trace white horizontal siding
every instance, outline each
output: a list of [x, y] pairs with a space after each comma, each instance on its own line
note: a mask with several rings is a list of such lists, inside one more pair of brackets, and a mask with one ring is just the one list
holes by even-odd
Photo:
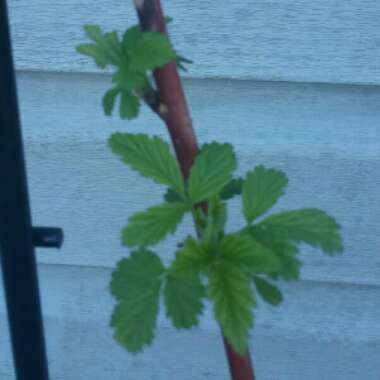
[[[161, 311], [156, 339], [152, 347], [146, 349], [143, 354], [137, 356], [129, 355], [113, 341], [108, 322], [114, 303], [107, 289], [111, 271], [107, 269], [41, 265], [39, 269], [44, 310], [49, 361], [53, 380], [80, 380], [84, 379], [141, 380], [151, 379], [160, 380], [176, 379], [183, 380], [202, 380], [206, 379], [225, 380], [229, 378], [218, 328], [212, 320], [209, 308], [205, 311], [199, 328], [188, 331], [174, 330]], [[274, 308], [260, 303], [256, 311], [256, 325], [250, 342], [257, 375], [259, 380], [302, 380], [306, 379], [363, 380], [378, 380], [380, 376], [380, 363], [377, 358], [380, 347], [380, 322], [378, 316], [380, 302], [378, 287], [299, 282], [292, 284], [282, 284], [286, 299], [282, 306]], [[8, 350], [0, 356], [0, 378], [11, 371], [10, 354]], [[5, 348], [7, 340], [5, 334], [0, 333], [0, 346]], [[5, 322], [3, 308], [0, 301], [0, 321], [2, 327]]]
[[[188, 74], [192, 77], [216, 77], [311, 82], [380, 84], [380, 2], [376, 0], [317, 1], [299, 0], [244, 0], [223, 2], [223, 7], [210, 0], [173, 0], [163, 2], [167, 14], [173, 16], [175, 20], [171, 29], [175, 46], [182, 53], [195, 61]], [[40, 0], [10, 0], [10, 12], [17, 68], [28, 70], [73, 71], [93, 72], [97, 69], [91, 62], [75, 53], [74, 46], [85, 41], [81, 27], [85, 23], [98, 23], [106, 29], [124, 31], [126, 27], [136, 23], [132, 2], [108, 0], [97, 1], [85, 0], [50, 1]]]
[[[377, 250], [380, 245], [380, 200], [378, 194], [380, 182], [380, 108], [380, 90], [375, 87], [367, 87], [219, 81], [190, 80], [185, 82], [200, 141], [229, 141], [235, 145], [239, 160], [239, 172], [242, 173], [258, 164], [277, 167], [286, 171], [290, 178], [289, 191], [276, 208], [320, 207], [333, 214], [342, 225], [346, 251], [342, 257], [331, 258], [307, 249], [303, 252], [304, 265], [302, 277], [309, 280], [372, 284], [380, 284], [380, 257]], [[161, 201], [163, 189], [136, 175], [111, 154], [106, 145], [107, 137], [114, 131], [137, 131], [166, 136], [165, 129], [148, 110], [144, 109], [139, 121], [128, 123], [102, 116], [99, 102], [109, 80], [108, 76], [40, 74], [22, 73], [18, 77], [34, 223], [38, 225], [57, 225], [64, 228], [66, 235], [65, 247], [59, 252], [39, 250], [39, 262], [111, 267], [128, 252], [120, 246], [120, 229], [125, 225], [129, 215]], [[176, 242], [193, 229], [187, 220], [176, 238], [172, 238], [157, 247], [166, 260], [172, 259]], [[239, 214], [240, 204], [236, 201], [230, 209], [232, 215], [229, 226], [232, 231], [243, 224]]]

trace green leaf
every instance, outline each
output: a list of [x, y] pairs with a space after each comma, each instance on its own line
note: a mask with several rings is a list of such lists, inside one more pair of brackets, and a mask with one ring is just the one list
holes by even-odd
[[228, 265], [227, 263], [220, 262], [215, 267], [209, 278], [208, 291], [209, 298], [213, 301], [213, 307], [215, 318], [221, 325], [224, 335], [232, 346], [235, 352], [241, 355], [245, 354], [248, 348], [248, 343], [249, 331], [253, 325], [253, 316], [252, 309], [255, 304], [255, 299], [251, 288], [249, 279], [246, 274], [235, 266]]
[[167, 36], [161, 33], [155, 32], [143, 32], [133, 47], [129, 52], [130, 56], [130, 68], [135, 71], [144, 72], [148, 70], [152, 70], [163, 66], [176, 58], [176, 54], [172, 48], [169, 40]]
[[295, 257], [298, 253], [297, 247], [291, 242], [287, 240], [283, 240], [272, 231], [270, 231], [261, 226], [255, 225], [247, 228], [245, 230], [248, 234], [252, 238], [275, 253], [280, 263], [280, 269], [275, 273], [271, 273], [271, 276], [276, 279], [280, 277], [287, 281], [297, 280], [300, 274], [301, 262]]
[[152, 245], [157, 243], [166, 237], [170, 233], [174, 233], [178, 224], [180, 223], [185, 213], [189, 211], [189, 207], [184, 203], [175, 202], [171, 203], [165, 203], [156, 207], [152, 207], [145, 211], [136, 213], [129, 218], [128, 225], [122, 230], [122, 243], [130, 247], [139, 246], [141, 247]]
[[164, 197], [165, 201], [169, 203], [174, 202], [179, 202], [183, 201], [183, 198], [176, 192], [170, 188], [168, 188], [164, 195]]
[[117, 133], [112, 135], [109, 141], [110, 146], [113, 152], [121, 157], [124, 162], [143, 176], [151, 178], [156, 182], [170, 187], [179, 194], [184, 194], [184, 183], [177, 160], [174, 157], [170, 152], [169, 145], [159, 137], [152, 137], [142, 134], [125, 134]]
[[95, 44], [81, 44], [76, 47], [76, 51], [79, 53], [90, 57], [93, 58], [97, 66], [101, 68], [105, 68], [109, 62], [109, 60], [102, 53]]
[[99, 26], [97, 25], [85, 25], [84, 29], [87, 35], [96, 44], [92, 44], [82, 45], [78, 46], [77, 51], [83, 54], [85, 54], [93, 57], [98, 65], [103, 68], [109, 64], [115, 65], [119, 65], [122, 60], [122, 51], [121, 44], [119, 40], [116, 32], [112, 32], [103, 34]]
[[235, 178], [230, 181], [227, 185], [225, 185], [220, 194], [220, 198], [223, 200], [228, 200], [232, 198], [236, 195], [240, 195], [242, 193], [242, 189], [244, 181], [242, 178]]
[[118, 93], [119, 95], [120, 90], [118, 87], [114, 87], [106, 92], [104, 96], [102, 101], [104, 112], [106, 116], [110, 116], [112, 114], [116, 100]]
[[229, 234], [224, 236], [220, 243], [219, 252], [222, 259], [229, 263], [229, 265], [233, 265], [238, 267], [247, 274], [262, 273], [270, 274], [278, 271], [280, 267], [280, 263], [274, 252], [259, 243], [248, 236], [241, 234]]
[[278, 305], [283, 301], [283, 297], [281, 292], [277, 287], [266, 280], [262, 278], [255, 276], [253, 277], [254, 281], [257, 291], [264, 301], [274, 306]]
[[202, 313], [203, 307], [202, 299], [205, 297], [205, 290], [199, 278], [200, 277], [187, 277], [177, 276], [169, 273], [167, 277], [164, 289], [164, 294], [167, 316], [172, 320], [173, 324], [176, 328], [190, 328], [198, 324], [198, 316]]
[[138, 116], [140, 103], [138, 98], [133, 94], [129, 91], [123, 90], [121, 94], [120, 111], [120, 115], [121, 119], [129, 119], [129, 120], [137, 117]]
[[127, 54], [130, 59], [133, 54], [135, 49], [138, 42], [142, 35], [142, 33], [141, 29], [139, 25], [136, 25], [126, 30], [126, 31], [123, 36], [123, 40], [122, 43], [124, 50]]
[[229, 144], [220, 144], [215, 142], [204, 146], [197, 156], [191, 170], [188, 189], [191, 200], [195, 203], [209, 199], [218, 194], [231, 179], [232, 173], [236, 167], [236, 161], [232, 146]]
[[263, 214], [271, 208], [284, 193], [288, 182], [286, 175], [283, 172], [272, 169], [267, 169], [261, 165], [256, 167], [254, 171], [248, 172], [246, 179], [243, 185], [242, 198], [244, 215], [248, 223], [250, 223], [259, 216]]
[[121, 65], [118, 70], [113, 77], [113, 81], [117, 83], [120, 88], [127, 91], [138, 90], [144, 89], [148, 83], [148, 79], [144, 73], [131, 71], [127, 65]]
[[321, 210], [311, 208], [284, 212], [270, 216], [260, 223], [261, 226], [277, 235], [280, 239], [306, 243], [312, 246], [321, 248], [327, 254], [341, 253], [343, 250], [342, 241], [340, 233], [340, 227], [334, 219]]
[[176, 257], [171, 266], [171, 272], [179, 276], [196, 276], [207, 271], [211, 264], [213, 259], [212, 252], [209, 246], [190, 237], [185, 240], [183, 248], [176, 253]]
[[111, 325], [114, 329], [114, 336], [118, 343], [132, 353], [136, 353], [142, 350], [145, 345], [149, 345], [153, 341], [159, 305], [159, 296], [161, 284], [161, 276], [164, 272], [164, 268], [158, 256], [149, 251], [144, 250], [142, 251], [133, 252], [130, 258], [121, 260], [112, 274], [111, 291], [118, 302], [114, 310], [111, 320]]

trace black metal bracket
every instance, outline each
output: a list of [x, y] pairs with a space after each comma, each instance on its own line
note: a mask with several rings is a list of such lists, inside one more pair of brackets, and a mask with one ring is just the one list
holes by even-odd
[[64, 238], [64, 234], [62, 228], [52, 227], [32, 227], [32, 235], [33, 243], [34, 247], [61, 248]]

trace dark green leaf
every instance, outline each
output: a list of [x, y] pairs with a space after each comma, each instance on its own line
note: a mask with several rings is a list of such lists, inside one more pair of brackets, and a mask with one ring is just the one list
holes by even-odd
[[117, 133], [112, 135], [109, 141], [112, 151], [121, 157], [124, 162], [143, 176], [151, 178], [156, 182], [170, 187], [179, 194], [184, 194], [184, 183], [177, 160], [173, 156], [170, 151], [169, 145], [159, 137], [152, 137], [142, 134], [125, 134]]
[[210, 144], [205, 145], [197, 156], [191, 170], [189, 181], [189, 195], [192, 201], [195, 203], [210, 199], [212, 197], [218, 194], [231, 179], [232, 174], [236, 167], [236, 161], [232, 146], [229, 144], [220, 144], [215, 142]]
[[199, 278], [200, 277], [187, 277], [177, 276], [169, 273], [164, 288], [164, 294], [167, 316], [172, 320], [173, 324], [176, 328], [190, 328], [198, 324], [198, 316], [202, 313], [203, 307], [202, 299], [205, 297], [205, 290]]
[[259, 243], [248, 236], [241, 234], [228, 234], [223, 237], [220, 244], [219, 253], [222, 258], [231, 265], [238, 266], [240, 269], [248, 274], [261, 273], [269, 274], [278, 272], [280, 267], [280, 263], [274, 252]]
[[255, 304], [255, 300], [251, 288], [249, 279], [246, 274], [235, 266], [228, 265], [227, 263], [220, 262], [215, 267], [209, 278], [208, 291], [209, 298], [213, 301], [213, 306], [215, 318], [221, 325], [224, 335], [232, 346], [235, 352], [241, 355], [245, 354], [248, 348], [248, 343], [249, 331], [253, 325], [253, 314], [252, 309]]
[[303, 242], [315, 247], [319, 247], [327, 254], [341, 253], [343, 250], [342, 241], [340, 233], [340, 227], [333, 218], [328, 215], [323, 211], [316, 209], [302, 209], [300, 210], [290, 211], [284, 212], [270, 216], [261, 222], [260, 225], [276, 235], [283, 240], [288, 240], [296, 242]]
[[122, 240], [124, 244], [130, 247], [138, 246], [142, 247], [152, 245], [157, 243], [163, 239], [170, 233], [174, 233], [179, 223], [181, 222], [184, 215], [190, 208], [184, 203], [172, 203], [165, 203], [160, 206], [152, 207], [145, 211], [136, 213], [129, 218], [128, 225], [122, 230]]
[[124, 90], [121, 94], [120, 109], [120, 115], [121, 119], [132, 119], [137, 117], [138, 116], [140, 103], [138, 98], [133, 94], [129, 91]]
[[176, 192], [170, 188], [169, 187], [164, 195], [164, 197], [165, 201], [169, 203], [174, 202], [179, 202], [183, 201], [182, 197]]
[[141, 351], [145, 345], [149, 345], [153, 340], [159, 304], [159, 295], [161, 284], [161, 276], [164, 272], [164, 268], [158, 256], [149, 251], [138, 251], [132, 253], [130, 258], [121, 260], [112, 275], [111, 290], [118, 302], [114, 310], [111, 321], [111, 325], [114, 329], [114, 335], [116, 340], [129, 351], [133, 353]]
[[123, 47], [129, 57], [130, 58], [133, 54], [137, 44], [142, 35], [141, 27], [137, 25], [130, 28], [124, 33], [123, 38]]
[[130, 66], [131, 70], [144, 72], [148, 70], [152, 70], [163, 66], [176, 58], [175, 53], [172, 48], [169, 40], [167, 36], [161, 33], [155, 32], [143, 32], [137, 42], [134, 46], [132, 51], [130, 51]]
[[277, 287], [266, 280], [262, 278], [255, 276], [254, 275], [254, 280], [255, 286], [259, 294], [263, 299], [266, 302], [274, 306], [278, 305], [283, 301], [283, 297], [281, 292]]
[[299, 278], [301, 263], [296, 257], [298, 250], [294, 243], [287, 240], [281, 240], [279, 236], [275, 235], [273, 231], [270, 231], [260, 226], [255, 225], [249, 227], [245, 230], [252, 238], [275, 253], [280, 263], [280, 267], [277, 273], [271, 273], [271, 277], [276, 278], [280, 277], [287, 281], [297, 280]]
[[117, 96], [120, 92], [119, 88], [115, 87], [107, 91], [104, 96], [102, 101], [104, 112], [106, 116], [110, 116], [112, 114], [116, 100]]
[[207, 271], [212, 262], [212, 252], [210, 248], [207, 244], [203, 244], [196, 240], [191, 237], [185, 240], [184, 245], [181, 250], [176, 253], [176, 257], [171, 266], [171, 270], [175, 275], [182, 276], [196, 276]]
[[242, 197], [243, 205], [243, 212], [248, 223], [250, 223], [259, 216], [263, 214], [267, 211], [277, 202], [278, 198], [284, 194], [288, 181], [287, 177], [283, 172], [272, 169], [267, 169], [261, 165], [256, 167], [254, 171], [248, 173], [243, 185]]
[[236, 195], [240, 195], [242, 193], [242, 189], [244, 181], [242, 178], [235, 178], [230, 181], [227, 185], [225, 185], [220, 194], [220, 198], [223, 200], [227, 200], [232, 198]]

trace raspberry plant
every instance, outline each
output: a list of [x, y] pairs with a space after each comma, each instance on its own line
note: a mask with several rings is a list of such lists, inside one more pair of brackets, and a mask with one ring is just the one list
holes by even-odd
[[[271, 208], [285, 192], [289, 180], [284, 172], [258, 165], [241, 178], [233, 176], [238, 164], [231, 144], [213, 142], [203, 145], [192, 165], [187, 179], [182, 175], [180, 166], [167, 143], [159, 137], [142, 134], [116, 133], [109, 138], [109, 147], [124, 163], [141, 175], [167, 187], [162, 203], [131, 216], [122, 232], [122, 244], [132, 250], [129, 257], [121, 260], [112, 274], [111, 291], [117, 302], [111, 320], [115, 339], [130, 352], [137, 354], [153, 341], [160, 301], [163, 296], [167, 316], [177, 329], [189, 329], [198, 324], [206, 300], [212, 303], [215, 318], [221, 326], [224, 336], [238, 355], [247, 354], [249, 335], [254, 323], [254, 312], [257, 296], [272, 305], [279, 305], [284, 298], [276, 283], [280, 280], [290, 281], [299, 279], [301, 263], [298, 259], [299, 243], [306, 243], [330, 255], [343, 252], [339, 226], [334, 219], [323, 211], [313, 208], [288, 211], [267, 215]], [[153, 109], [157, 107], [165, 114], [165, 105], [156, 103], [152, 72], [175, 60], [179, 66], [189, 61], [177, 55], [166, 35], [158, 32], [142, 31], [139, 26], [133, 26], [120, 37], [117, 32], [103, 33], [98, 26], [88, 25], [83, 28], [92, 42], [77, 47], [78, 52], [91, 57], [100, 68], [113, 67], [113, 87], [104, 94], [103, 101], [104, 114], [111, 115], [118, 100], [120, 118], [132, 119], [138, 116], [141, 101], [145, 102]], [[194, 235], [180, 242], [170, 265], [166, 267], [152, 247], [175, 232], [186, 213], [191, 214], [194, 221]], [[239, 195], [246, 226], [239, 230], [226, 232], [227, 201]]]

